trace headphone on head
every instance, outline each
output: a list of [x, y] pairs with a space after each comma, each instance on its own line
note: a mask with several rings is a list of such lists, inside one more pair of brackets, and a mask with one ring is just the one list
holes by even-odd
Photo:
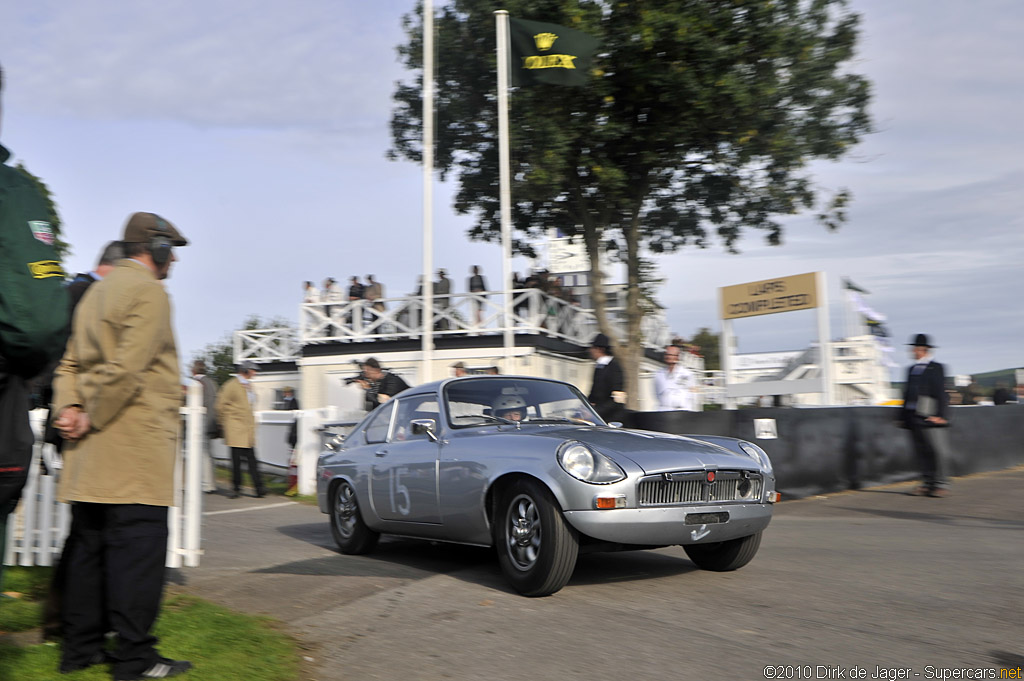
[[155, 264], [160, 265], [164, 265], [170, 260], [171, 254], [171, 250], [173, 246], [170, 229], [166, 222], [161, 218], [157, 217], [157, 228], [150, 242], [149, 247], [151, 255]]

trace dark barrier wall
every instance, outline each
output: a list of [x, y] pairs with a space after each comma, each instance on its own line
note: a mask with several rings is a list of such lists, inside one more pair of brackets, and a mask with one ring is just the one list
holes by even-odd
[[[833, 408], [760, 408], [706, 412], [633, 412], [627, 425], [634, 428], [678, 434], [714, 434], [752, 440], [771, 456], [779, 491], [789, 498], [836, 491], [871, 484], [913, 479], [918, 472], [908, 433], [894, 425], [899, 409], [892, 407], [837, 407]], [[1012, 467], [1024, 463], [1024, 405], [954, 407], [951, 414], [950, 443], [950, 475], [957, 476]], [[754, 436], [754, 418], [775, 418], [779, 439], [757, 440]]]

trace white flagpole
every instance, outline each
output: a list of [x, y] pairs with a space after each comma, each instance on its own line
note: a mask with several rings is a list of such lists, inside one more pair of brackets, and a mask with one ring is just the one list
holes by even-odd
[[504, 369], [506, 373], [512, 373], [512, 356], [514, 345], [514, 332], [512, 316], [511, 269], [511, 193], [508, 108], [509, 70], [509, 30], [508, 25], [509, 15], [506, 10], [494, 11], [496, 21], [497, 49], [498, 128], [499, 144], [499, 183], [502, 259], [504, 346]]
[[434, 155], [434, 27], [433, 0], [424, 0], [423, 11], [423, 74], [422, 97], [423, 147], [423, 279], [422, 283], [423, 305], [421, 320], [423, 327], [421, 339], [422, 361], [421, 382], [432, 381], [433, 344], [433, 249], [432, 194]]

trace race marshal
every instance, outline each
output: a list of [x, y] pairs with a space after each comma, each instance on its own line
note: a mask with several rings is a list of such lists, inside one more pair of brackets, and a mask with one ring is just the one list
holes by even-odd
[[816, 284], [816, 272], [729, 286], [720, 288], [722, 311], [722, 319], [726, 320], [747, 317], [816, 308], [818, 298]]

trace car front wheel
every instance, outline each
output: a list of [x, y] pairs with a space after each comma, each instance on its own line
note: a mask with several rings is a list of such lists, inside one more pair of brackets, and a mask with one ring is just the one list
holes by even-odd
[[330, 515], [332, 535], [342, 553], [347, 554], [364, 554], [373, 550], [379, 538], [379, 533], [369, 529], [363, 521], [354, 489], [348, 481], [343, 480], [333, 487], [331, 495], [331, 511]]
[[683, 545], [684, 549], [691, 561], [704, 570], [725, 572], [735, 570], [744, 566], [752, 560], [759, 548], [762, 532], [753, 535], [711, 544], [697, 544]]
[[574, 570], [579, 551], [577, 533], [566, 521], [554, 497], [546, 487], [533, 480], [517, 480], [504, 490], [499, 499], [494, 527], [495, 542], [502, 571], [511, 585], [523, 595], [536, 597], [550, 595], [561, 589], [569, 580]]

